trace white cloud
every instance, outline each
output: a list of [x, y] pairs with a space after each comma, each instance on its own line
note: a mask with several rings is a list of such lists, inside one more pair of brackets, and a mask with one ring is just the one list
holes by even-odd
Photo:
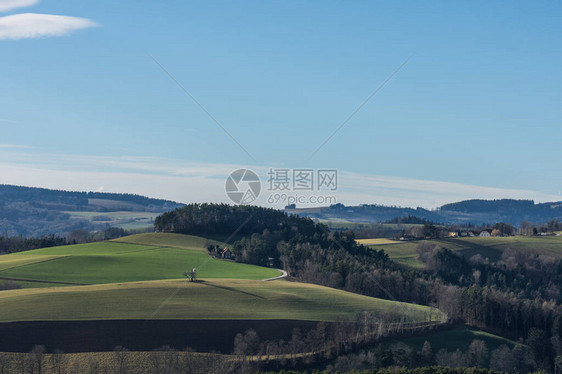
[[14, 9], [22, 7], [26, 7], [34, 5], [38, 3], [38, 0], [0, 0], [0, 12], [5, 12]]
[[2, 17], [0, 17], [0, 39], [15, 39], [38, 38], [53, 36], [64, 36], [75, 30], [98, 26], [96, 23], [88, 19], [76, 17], [43, 14], [25, 13]]
[[[154, 157], [122, 156], [118, 157], [53, 154], [11, 149], [0, 147], [0, 183], [70, 190], [136, 193], [152, 197], [164, 198], [186, 203], [193, 202], [230, 202], [224, 190], [226, 178], [231, 171], [241, 168], [250, 168], [258, 174], [262, 181], [262, 193], [255, 204], [267, 206], [269, 194], [266, 190], [268, 167], [243, 165], [225, 164], [194, 163], [173, 159]], [[349, 205], [353, 205], [365, 203], [414, 207], [434, 208], [444, 204], [461, 200], [478, 198], [483, 199], [513, 198], [518, 199], [532, 199], [537, 202], [560, 201], [560, 196], [530, 190], [514, 189], [470, 185], [466, 184], [353, 173], [339, 170], [339, 190], [333, 193], [324, 192], [320, 195], [334, 195], [339, 202]], [[286, 204], [280, 203], [273, 207], [281, 208]], [[305, 192], [300, 192], [298, 196], [306, 196]]]
[[403, 206], [414, 207], [434, 208], [447, 203], [471, 199], [497, 199], [501, 198], [524, 199], [530, 199], [536, 202], [548, 202], [561, 200], [560, 196], [536, 191], [511, 188], [503, 188], [472, 185], [459, 183], [416, 179], [388, 176], [370, 175], [342, 172], [340, 176], [340, 189], [343, 194], [342, 198], [352, 204], [371, 203], [380, 203]]
[[32, 149], [35, 147], [25, 145], [11, 144], [0, 144], [0, 149]]

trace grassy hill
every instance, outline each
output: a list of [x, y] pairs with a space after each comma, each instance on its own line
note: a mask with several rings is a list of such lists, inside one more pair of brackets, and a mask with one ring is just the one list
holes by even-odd
[[[478, 254], [484, 258], [488, 258], [492, 261], [496, 261], [500, 259], [504, 250], [511, 249], [525, 251], [532, 251], [540, 255], [546, 255], [558, 258], [562, 258], [562, 236], [529, 237], [517, 236], [512, 237], [484, 237], [462, 238], [452, 238], [432, 240], [430, 241], [443, 247], [460, 253], [468, 258]], [[382, 245], [379, 243], [368, 246], [372, 248], [382, 249], [388, 254], [391, 259], [406, 266], [419, 267], [424, 266], [417, 260], [416, 247], [422, 241], [408, 242]]]
[[47, 288], [25, 289], [0, 292], [0, 321], [67, 320], [134, 319], [264, 319], [333, 320], [342, 315], [351, 315], [357, 311], [370, 311], [392, 315], [397, 317], [404, 316], [407, 321], [416, 322], [441, 319], [441, 315], [437, 310], [427, 307], [378, 299], [320, 286], [281, 280], [269, 282], [246, 280], [228, 280], [211, 279], [200, 282], [189, 282], [185, 280], [174, 280]]
[[[422, 263], [418, 261], [416, 252], [416, 248], [419, 243], [419, 241], [398, 242], [394, 241], [393, 243], [382, 244], [378, 243], [372, 244], [365, 243], [370, 248], [380, 250], [384, 250], [388, 254], [389, 258], [403, 265], [413, 267], [419, 268], [424, 267]], [[371, 240], [369, 239], [363, 239], [366, 240]]]
[[[366, 310], [398, 316], [405, 316], [406, 320], [415, 321], [437, 320], [442, 317], [438, 311], [425, 307], [377, 299], [320, 286], [286, 281], [263, 282], [262, 280], [280, 275], [279, 270], [211, 258], [204, 247], [213, 241], [201, 237], [164, 233], [134, 235], [112, 241], [48, 248], [0, 256], [0, 278], [17, 280], [25, 289], [0, 292], [0, 321], [33, 320], [134, 319], [168, 318], [185, 319], [275, 319], [332, 320], [339, 316]], [[184, 271], [197, 267], [200, 282], [192, 283], [182, 279]]]
[[[157, 233], [135, 235], [105, 242], [47, 248], [0, 256], [0, 278], [14, 280], [25, 288], [0, 291], [0, 329], [5, 340], [3, 349], [25, 352], [38, 343], [70, 350], [106, 350], [123, 344], [134, 349], [151, 349], [164, 344], [187, 345], [183, 338], [195, 339], [202, 344], [198, 349], [208, 351], [220, 349], [230, 353], [235, 334], [252, 327], [275, 340], [291, 338], [286, 334], [294, 328], [312, 328], [316, 321], [334, 321], [343, 316], [352, 316], [359, 311], [370, 311], [387, 319], [406, 322], [442, 321], [444, 315], [435, 308], [374, 298], [327, 287], [284, 280], [262, 281], [280, 275], [279, 270], [212, 258], [205, 248], [210, 243], [220, 243], [200, 237], [177, 234]], [[181, 274], [195, 266], [198, 270], [198, 282], [189, 282]], [[79, 349], [72, 340], [72, 336], [80, 336]], [[170, 321], [183, 326], [182, 332], [170, 325]], [[138, 329], [148, 332], [137, 334]]]
[[[0, 278], [27, 281], [60, 282], [78, 284], [95, 284], [181, 278], [185, 271], [197, 268], [199, 278], [264, 279], [279, 276], [279, 270], [215, 259], [210, 257], [205, 248], [208, 239], [193, 236], [174, 234], [140, 234], [122, 238], [118, 241], [103, 242], [47, 248], [0, 256]], [[38, 283], [25, 283], [24, 286], [34, 286]]]
[[165, 247], [171, 247], [187, 249], [194, 249], [201, 250], [206, 252], [206, 244], [221, 244], [220, 242], [197, 236], [172, 233], [146, 233], [142, 234], [132, 235], [112, 240], [114, 242], [147, 245]]

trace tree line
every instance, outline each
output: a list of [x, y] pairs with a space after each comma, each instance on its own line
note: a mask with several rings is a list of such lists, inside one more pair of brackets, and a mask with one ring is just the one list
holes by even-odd
[[0, 236], [0, 255], [37, 249], [68, 245], [73, 244], [79, 244], [113, 239], [129, 235], [129, 232], [121, 228], [111, 227], [104, 230], [93, 232], [81, 229], [71, 231], [67, 237], [60, 236], [51, 234], [44, 236], [27, 238], [22, 236], [8, 236], [4, 235]]
[[36, 238], [27, 238], [20, 236], [0, 236], [0, 255], [42, 248], [60, 246], [68, 244], [67, 239], [56, 235], [49, 235]]

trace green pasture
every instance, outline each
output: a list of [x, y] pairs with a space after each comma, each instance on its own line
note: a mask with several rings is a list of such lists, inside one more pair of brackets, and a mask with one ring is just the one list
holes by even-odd
[[[264, 279], [279, 276], [280, 272], [274, 269], [216, 259], [209, 256], [203, 245], [207, 240], [202, 238], [186, 236], [185, 238], [171, 234], [141, 234], [128, 237], [132, 242], [142, 242], [153, 243], [153, 245], [132, 244], [121, 241], [104, 242], [47, 248], [0, 256], [0, 279], [33, 280], [48, 282], [64, 282], [80, 284], [95, 284], [181, 278], [185, 272], [197, 267], [198, 278]], [[32, 286], [37, 283], [25, 283], [25, 286]], [[164, 246], [156, 246], [157, 242]]]
[[172, 280], [50, 288], [23, 289], [0, 292], [0, 321], [63, 320], [141, 319], [284, 319], [334, 321], [338, 316], [351, 315], [358, 311], [369, 311], [391, 315], [398, 319], [402, 317], [407, 321], [418, 322], [441, 319], [441, 314], [438, 310], [427, 307], [373, 298], [330, 288], [309, 284], [281, 280], [268, 282], [247, 280], [208, 279], [200, 282], [191, 282], [184, 280]]

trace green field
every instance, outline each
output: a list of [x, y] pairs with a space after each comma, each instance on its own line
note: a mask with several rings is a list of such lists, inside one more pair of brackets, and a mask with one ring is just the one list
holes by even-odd
[[52, 256], [46, 255], [36, 255], [20, 256], [13, 254], [15, 255], [4, 255], [0, 257], [0, 272], [6, 270], [16, 268], [30, 264], [35, 263], [52, 260], [63, 256], [53, 255]]
[[558, 258], [562, 258], [562, 237], [550, 236], [541, 237], [541, 236], [534, 237], [515, 236], [511, 237], [481, 237], [437, 240], [439, 244], [452, 250], [459, 251], [468, 258], [478, 253], [483, 257], [487, 257], [491, 260], [495, 260], [500, 258], [503, 251], [509, 249], [529, 251]]
[[[74, 218], [85, 219], [93, 223], [105, 223], [113, 227], [119, 227], [128, 230], [144, 229], [153, 226], [154, 219], [162, 213], [125, 211], [107, 212], [72, 211], [64, 211]], [[96, 201], [100, 202], [103, 200], [98, 200]], [[110, 205], [109, 208], [113, 208]]]
[[[289, 320], [332, 321], [341, 316], [350, 316], [359, 311], [369, 311], [409, 322], [440, 321], [444, 316], [434, 308], [373, 298], [317, 285], [279, 280], [267, 282], [262, 281], [280, 275], [279, 270], [211, 258], [205, 248], [209, 243], [221, 244], [205, 238], [177, 234], [153, 233], [129, 236], [112, 241], [41, 249], [0, 256], [0, 278], [14, 280], [25, 288], [0, 292], [0, 322], [129, 319], [227, 319], [264, 320], [285, 319]], [[197, 267], [198, 282], [190, 282], [183, 278], [183, 272]]]
[[437, 309], [373, 298], [320, 286], [281, 280], [269, 282], [245, 280], [210, 279], [200, 282], [189, 282], [185, 280], [173, 280], [52, 288], [20, 289], [0, 292], [0, 321], [65, 320], [138, 319], [262, 319], [334, 320], [338, 316], [351, 315], [357, 311], [368, 311], [391, 314], [397, 318], [403, 315], [408, 320], [414, 322], [440, 319], [441, 315]]
[[[48, 248], [0, 256], [0, 278], [26, 281], [31, 280], [50, 282], [64, 282], [78, 284], [95, 284], [181, 278], [185, 271], [197, 268], [198, 278], [264, 279], [279, 276], [279, 270], [211, 258], [204, 247], [206, 239], [192, 236], [171, 234], [141, 234], [128, 237], [120, 241], [104, 242]], [[135, 243], [149, 243], [150, 245], [124, 243], [125, 239]], [[37, 286], [37, 283], [23, 283], [25, 287]]]
[[401, 243], [397, 241], [385, 238], [372, 238], [368, 239], [357, 239], [356, 241], [360, 244], [368, 246], [377, 245], [394, 244]]
[[220, 242], [201, 237], [196, 236], [171, 233], [147, 233], [143, 234], [140, 234], [128, 236], [113, 240], [112, 242], [136, 244], [148, 245], [153, 246], [170, 247], [201, 250], [206, 252], [206, 246], [209, 244], [221, 244]]
[[[504, 250], [509, 249], [527, 251], [532, 251], [536, 253], [551, 256], [557, 258], [562, 258], [562, 236], [529, 237], [517, 236], [512, 237], [484, 237], [462, 238], [452, 238], [431, 240], [432, 243], [436, 243], [442, 247], [458, 252], [468, 258], [478, 254], [484, 258], [488, 258], [492, 261], [496, 261], [500, 259]], [[417, 260], [416, 247], [421, 241], [394, 244], [380, 245], [371, 245], [368, 247], [384, 250], [389, 256], [393, 260], [404, 265], [415, 267], [423, 267], [422, 263]]]
[[479, 330], [465, 326], [460, 326], [452, 329], [437, 332], [422, 336], [418, 336], [397, 340], [390, 341], [389, 345], [394, 343], [401, 342], [406, 344], [416, 351], [421, 351], [423, 345], [425, 341], [429, 341], [435, 353], [442, 349], [450, 351], [460, 350], [466, 352], [471, 342], [475, 339], [484, 340], [489, 351], [493, 350], [504, 344], [511, 348], [517, 343], [510, 340]]
[[382, 244], [368, 245], [369, 249], [370, 248], [378, 250], [384, 250], [388, 254], [389, 258], [403, 265], [413, 267], [420, 268], [424, 267], [422, 263], [418, 261], [416, 252], [416, 248], [419, 243], [418, 241], [395, 242], [395, 240], [394, 244], [388, 244], [380, 245]]

